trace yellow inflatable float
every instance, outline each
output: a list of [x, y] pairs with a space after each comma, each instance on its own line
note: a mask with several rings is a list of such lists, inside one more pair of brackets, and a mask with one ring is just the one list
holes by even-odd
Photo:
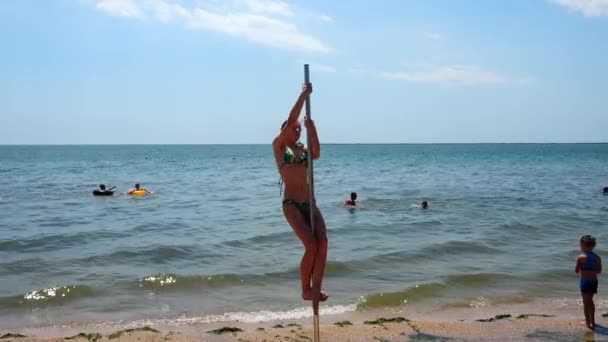
[[145, 189], [141, 189], [139, 190], [135, 190], [130, 193], [130, 195], [137, 196], [142, 196], [147, 194], [149, 192]]

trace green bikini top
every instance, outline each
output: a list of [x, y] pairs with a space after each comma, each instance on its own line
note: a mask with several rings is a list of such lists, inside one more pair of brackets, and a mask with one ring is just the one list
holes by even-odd
[[[306, 162], [307, 162], [307, 152], [305, 148], [304, 150], [299, 161], [296, 158], [296, 156], [292, 150], [288, 147], [287, 147], [284, 154], [284, 159], [283, 164], [294, 164], [298, 163], [302, 164]], [[295, 147], [303, 147], [305, 146], [301, 143], [297, 143]]]
[[[284, 165], [289, 164], [306, 164], [307, 167], [307, 153], [306, 146], [299, 142], [296, 145], [296, 147], [300, 147], [304, 148], [304, 150], [300, 157], [300, 158], [299, 162], [296, 158], [296, 156], [292, 150], [288, 147], [286, 149], [284, 153], [284, 157], [283, 162], [280, 166], [279, 169], [280, 171]], [[281, 186], [280, 191], [282, 194], [282, 178], [283, 177], [279, 178], [279, 185]]]

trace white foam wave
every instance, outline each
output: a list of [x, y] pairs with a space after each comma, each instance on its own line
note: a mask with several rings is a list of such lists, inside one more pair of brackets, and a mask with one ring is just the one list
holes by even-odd
[[477, 308], [488, 307], [489, 303], [488, 299], [482, 296], [480, 296], [470, 302], [469, 305], [471, 307]]
[[[148, 325], [181, 326], [210, 323], [229, 322], [257, 323], [271, 321], [300, 319], [313, 316], [312, 307], [302, 307], [286, 311], [270, 311], [266, 310], [251, 312], [233, 312], [195, 317], [186, 317], [155, 319], [148, 319], [129, 322], [113, 322], [102, 324], [102, 326], [119, 326], [127, 328], [133, 328], [142, 327]], [[357, 307], [356, 303], [347, 305], [338, 305], [319, 307], [320, 316], [333, 315], [355, 311]]]
[[[578, 308], [583, 306], [582, 299], [580, 298], [559, 298], [557, 299], [550, 299], [549, 302], [551, 305], [562, 308], [570, 307], [574, 307]], [[604, 309], [608, 308], [608, 299], [596, 299], [595, 301], [596, 309]]]

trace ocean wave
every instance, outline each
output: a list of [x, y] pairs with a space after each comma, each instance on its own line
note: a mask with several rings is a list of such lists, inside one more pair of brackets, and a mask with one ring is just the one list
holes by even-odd
[[474, 273], [472, 274], [468, 274], [450, 275], [445, 278], [445, 284], [449, 286], [476, 287], [482, 287], [491, 284], [512, 281], [518, 278], [506, 274], [496, 273]]
[[441, 256], [459, 254], [496, 254], [501, 253], [501, 250], [497, 248], [491, 247], [481, 241], [473, 240], [454, 240], [443, 243], [435, 244], [424, 248], [423, 256], [436, 255]]
[[136, 226], [128, 231], [134, 235], [142, 233], [148, 233], [157, 232], [161, 231], [164, 232], [170, 229], [173, 230], [181, 228], [187, 228], [188, 225], [178, 221], [174, 221], [169, 223], [163, 222], [148, 222], [136, 225]]
[[388, 292], [382, 292], [360, 297], [357, 306], [358, 309], [362, 309], [376, 307], [399, 306], [415, 301], [420, 301], [420, 300], [435, 296], [445, 290], [448, 287], [443, 283], [434, 282], [432, 283], [427, 283], [413, 286], [402, 291]]
[[14, 275], [28, 273], [48, 272], [53, 270], [60, 269], [64, 267], [61, 263], [57, 262], [51, 262], [51, 260], [43, 259], [39, 257], [35, 257], [33, 258], [23, 259], [0, 263], [0, 274], [10, 274]]
[[472, 298], [466, 298], [454, 300], [447, 303], [442, 306], [444, 308], [476, 308], [487, 307], [495, 305], [512, 304], [521, 304], [530, 303], [534, 301], [537, 297], [526, 294], [515, 294], [517, 295], [491, 297], [491, 298], [480, 296]]
[[338, 276], [349, 275], [355, 273], [361, 272], [361, 270], [356, 263], [331, 261], [326, 264], [325, 274], [334, 277]]
[[81, 298], [92, 297], [95, 295], [95, 291], [91, 287], [84, 285], [67, 285], [65, 286], [55, 286], [43, 289], [34, 290], [21, 295], [13, 296], [0, 297], [0, 307], [18, 307], [27, 306], [34, 307], [44, 305], [58, 305]]
[[469, 290], [486, 288], [490, 285], [497, 283], [502, 283], [512, 281], [516, 278], [505, 274], [493, 273], [476, 273], [474, 274], [452, 275], [444, 277], [443, 281], [438, 281], [419, 284], [399, 291], [374, 293], [360, 298], [358, 304], [359, 308], [375, 307], [396, 306], [402, 305], [414, 302], [419, 302], [443, 295], [450, 291], [461, 289], [465, 289]]
[[480, 241], [468, 240], [466, 241], [456, 240], [434, 244], [422, 247], [416, 250], [405, 250], [394, 252], [376, 255], [366, 260], [356, 261], [356, 262], [365, 264], [369, 263], [373, 263], [385, 265], [392, 262], [397, 262], [402, 263], [406, 261], [415, 261], [421, 259], [430, 260], [445, 256], [451, 256], [469, 254], [474, 254], [495, 255], [501, 253], [499, 249], [491, 247]]
[[146, 289], [158, 289], [162, 288], [176, 290], [192, 290], [204, 288], [224, 288], [224, 287], [240, 285], [245, 282], [246, 277], [234, 274], [223, 274], [207, 276], [201, 275], [189, 276], [166, 273], [160, 273], [153, 275], [147, 276], [139, 280], [136, 285], [132, 284], [130, 285]]
[[543, 227], [519, 222], [516, 222], [508, 224], [503, 224], [499, 225], [496, 229], [502, 231], [508, 232], [508, 234], [515, 234], [520, 232], [529, 234], [532, 233], [542, 231]]
[[224, 245], [237, 248], [250, 246], [268, 242], [275, 244], [281, 242], [289, 241], [295, 237], [294, 233], [290, 230], [283, 230], [285, 231], [275, 232], [268, 234], [261, 235], [257, 235], [243, 239], [235, 240], [231, 240], [223, 242], [219, 245]]
[[73, 234], [62, 234], [40, 235], [29, 238], [22, 239], [0, 240], [0, 251], [29, 252], [40, 252], [56, 250], [63, 248], [82, 245], [91, 242], [98, 242], [105, 239], [116, 239], [126, 237], [130, 235], [124, 232], [103, 230], [104, 231], [93, 231], [81, 232]]
[[85, 219], [64, 217], [43, 217], [32, 220], [38, 227], [51, 228], [49, 227], [56, 228], [66, 228], [71, 226], [82, 225], [86, 225], [91, 223], [94, 221]]
[[[291, 268], [284, 271], [260, 274], [223, 274], [201, 275], [183, 275], [172, 273], [160, 273], [146, 276], [138, 280], [136, 284], [134, 283], [124, 284], [128, 287], [137, 287], [147, 289], [163, 289], [180, 291], [185, 290], [196, 290], [206, 288], [221, 288], [244, 285], [251, 286], [262, 286], [274, 284], [278, 281], [296, 280], [299, 276], [299, 268]], [[357, 271], [346, 263], [338, 262], [328, 262], [326, 268], [325, 276], [338, 276], [352, 273]]]
[[[275, 311], [265, 310], [249, 312], [231, 312], [201, 316], [197, 316], [189, 317], [185, 316], [174, 318], [150, 319], [146, 319], [128, 322], [121, 321], [119, 322], [108, 322], [99, 324], [99, 327], [118, 327], [133, 328], [142, 327], [148, 325], [152, 326], [156, 325], [171, 326], [183, 326], [207, 323], [233, 322], [256, 323], [274, 321], [279, 321], [296, 320], [311, 317], [313, 314], [311, 306], [306, 306], [284, 311]], [[354, 311], [358, 308], [356, 304], [349, 304], [345, 305], [336, 305], [320, 306], [319, 310], [319, 314], [323, 316], [335, 315]]]
[[206, 254], [199, 246], [193, 245], [157, 245], [143, 248], [134, 248], [127, 250], [119, 250], [105, 254], [99, 254], [79, 259], [69, 260], [74, 264], [82, 266], [116, 265], [117, 264], [129, 264], [133, 265], [139, 263], [149, 265], [150, 263], [163, 264], [173, 260], [199, 260], [212, 258], [213, 256]]

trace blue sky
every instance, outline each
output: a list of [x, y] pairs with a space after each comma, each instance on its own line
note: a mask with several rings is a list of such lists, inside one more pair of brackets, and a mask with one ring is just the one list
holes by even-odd
[[270, 143], [301, 89], [303, 63], [311, 63], [314, 90], [311, 103], [322, 143], [607, 142], [608, 136], [608, 0], [415, 1], [152, 0], [0, 0], [0, 144]]

